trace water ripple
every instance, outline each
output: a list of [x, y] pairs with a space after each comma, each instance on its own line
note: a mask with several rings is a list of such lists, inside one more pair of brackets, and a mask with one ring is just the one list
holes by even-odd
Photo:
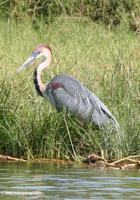
[[98, 200], [102, 199], [139, 199], [140, 195], [140, 171], [110, 171], [108, 170], [104, 171], [93, 169], [84, 168], [69, 166], [51, 164], [41, 165], [20, 165], [20, 167], [15, 164], [8, 164], [0, 164], [0, 197], [4, 198], [13, 196], [15, 200], [22, 196], [26, 199], [39, 199], [37, 198], [46, 199], [55, 199], [62, 200], [60, 199], [71, 200], [79, 200], [94, 199]]

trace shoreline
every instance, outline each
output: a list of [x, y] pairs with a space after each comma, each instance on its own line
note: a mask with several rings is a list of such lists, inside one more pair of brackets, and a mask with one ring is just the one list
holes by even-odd
[[[81, 164], [95, 168], [104, 169], [122, 169], [120, 170], [129, 169], [140, 169], [140, 155], [134, 155], [126, 157], [112, 161], [106, 160], [97, 155], [93, 153], [94, 154], [91, 154], [81, 160]], [[12, 156], [4, 155], [0, 154], [0, 162], [19, 162], [30, 163], [28, 162], [37, 163], [43, 163], [66, 164], [73, 164], [77, 162], [75, 161], [59, 159], [54, 159], [40, 158], [36, 158], [32, 160], [28, 160], [21, 158], [14, 157]]]

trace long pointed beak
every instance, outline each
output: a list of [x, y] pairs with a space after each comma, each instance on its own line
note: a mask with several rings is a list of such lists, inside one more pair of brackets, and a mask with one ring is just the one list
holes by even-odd
[[38, 54], [35, 52], [34, 52], [30, 55], [32, 56], [29, 56], [25, 62], [17, 69], [17, 73], [20, 72], [24, 69], [28, 67], [29, 65], [33, 63], [33, 62], [36, 58]]

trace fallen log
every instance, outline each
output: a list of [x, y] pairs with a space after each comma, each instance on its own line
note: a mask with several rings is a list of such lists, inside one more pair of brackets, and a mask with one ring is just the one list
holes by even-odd
[[17, 161], [26, 162], [26, 160], [21, 158], [18, 158], [10, 156], [0, 154], [0, 161]]
[[94, 167], [104, 167], [120, 169], [125, 169], [136, 168], [140, 168], [140, 155], [137, 155], [125, 157], [111, 162], [112, 161], [106, 160], [97, 155], [93, 153], [93, 154], [88, 155], [83, 161], [83, 162], [93, 166]]

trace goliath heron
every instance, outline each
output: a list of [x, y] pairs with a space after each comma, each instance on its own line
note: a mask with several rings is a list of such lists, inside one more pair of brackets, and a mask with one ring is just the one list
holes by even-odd
[[115, 118], [112, 114], [100, 99], [93, 93], [87, 88], [83, 86], [80, 82], [71, 76], [63, 74], [56, 75], [56, 76], [52, 78], [49, 82], [44, 84], [41, 79], [41, 75], [42, 71], [50, 65], [51, 61], [52, 51], [50, 47], [42, 44], [37, 46], [27, 60], [22, 64], [18, 70], [18, 72], [32, 64], [34, 60], [40, 58], [41, 56], [41, 61], [34, 71], [34, 83], [37, 91], [39, 95], [48, 99], [51, 103], [57, 110], [61, 110], [62, 107], [66, 107], [67, 109], [73, 113], [78, 115], [79, 116], [83, 119], [83, 121], [89, 120], [99, 127], [103, 126], [109, 122], [117, 127], [119, 126]]

